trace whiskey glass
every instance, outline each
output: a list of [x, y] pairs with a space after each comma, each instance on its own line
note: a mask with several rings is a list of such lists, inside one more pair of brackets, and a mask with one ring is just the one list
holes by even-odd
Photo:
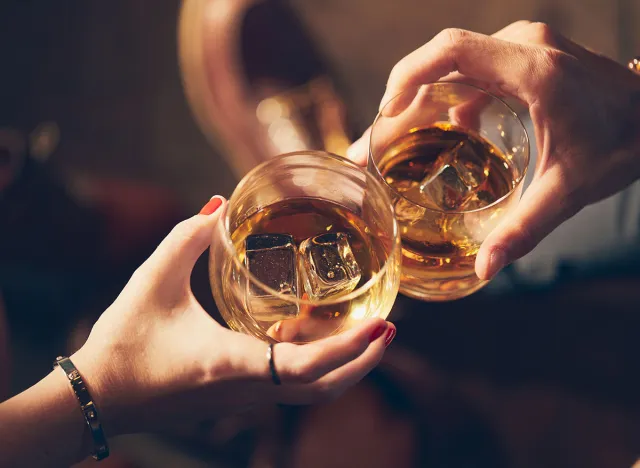
[[520, 198], [529, 161], [529, 140], [525, 128], [516, 113], [502, 100], [486, 91], [471, 85], [457, 82], [436, 82], [408, 89], [388, 101], [376, 117], [370, 135], [368, 169], [386, 188], [392, 200], [402, 239], [402, 266], [400, 292], [414, 298], [427, 301], [448, 301], [468, 296], [487, 284], [476, 276], [474, 266], [478, 250], [490, 232], [510, 213], [515, 210]]
[[301, 151], [275, 157], [261, 164], [248, 173], [234, 191], [214, 232], [210, 253], [209, 273], [213, 296], [221, 315], [231, 328], [269, 342], [305, 343], [339, 333], [369, 318], [387, 318], [398, 293], [401, 255], [399, 230], [387, 189], [368, 172], [342, 157], [323, 152]]

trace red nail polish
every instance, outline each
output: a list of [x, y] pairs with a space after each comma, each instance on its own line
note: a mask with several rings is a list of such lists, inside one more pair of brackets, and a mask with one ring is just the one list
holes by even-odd
[[396, 328], [392, 326], [388, 331], [386, 336], [385, 339], [385, 347], [388, 347], [396, 336]]
[[210, 215], [214, 213], [221, 205], [222, 204], [222, 200], [218, 197], [214, 197], [200, 210], [199, 214], [204, 215]]
[[387, 328], [386, 324], [382, 325], [381, 325], [374, 330], [369, 339], [370, 343], [374, 341], [380, 337], [384, 333]]

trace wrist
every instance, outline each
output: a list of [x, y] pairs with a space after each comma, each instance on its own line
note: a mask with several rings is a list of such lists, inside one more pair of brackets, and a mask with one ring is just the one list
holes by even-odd
[[84, 459], [91, 454], [93, 447], [93, 441], [90, 432], [87, 427], [86, 422], [79, 407], [77, 398], [68, 380], [60, 369], [53, 369], [50, 374], [41, 381], [34, 387], [50, 396], [54, 403], [68, 419], [65, 425], [69, 427], [69, 434], [75, 435], [71, 438], [74, 442], [74, 460], [79, 461]]
[[122, 414], [119, 408], [121, 406], [116, 383], [117, 381], [112, 374], [108, 360], [104, 360], [99, 357], [98, 353], [94, 353], [91, 349], [87, 349], [85, 345], [70, 357], [70, 359], [76, 367], [82, 377], [96, 408], [100, 423], [102, 426], [105, 436], [109, 439], [123, 433]]

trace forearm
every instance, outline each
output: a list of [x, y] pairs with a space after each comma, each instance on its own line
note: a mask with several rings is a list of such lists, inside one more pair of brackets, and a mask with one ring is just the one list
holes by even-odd
[[9, 467], [67, 467], [87, 457], [91, 451], [91, 442], [87, 427], [77, 401], [69, 383], [61, 371], [55, 370], [31, 388], [5, 402], [0, 404], [0, 468]]

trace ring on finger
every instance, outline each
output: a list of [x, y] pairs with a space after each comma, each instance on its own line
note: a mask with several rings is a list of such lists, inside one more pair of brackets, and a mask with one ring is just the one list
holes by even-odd
[[276, 385], [280, 385], [282, 383], [277, 371], [274, 360], [274, 343], [269, 343], [267, 351], [267, 358], [270, 372], [272, 381]]

